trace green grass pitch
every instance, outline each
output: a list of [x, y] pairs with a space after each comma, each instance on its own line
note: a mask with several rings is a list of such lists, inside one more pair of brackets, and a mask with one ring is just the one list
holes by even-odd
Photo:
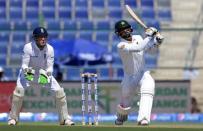
[[68, 131], [66, 130], [71, 131], [203, 131], [203, 124], [181, 123], [183, 124], [167, 123], [153, 123], [148, 126], [141, 127], [134, 123], [125, 123], [124, 125], [120, 126], [116, 126], [112, 123], [101, 123], [97, 126], [83, 126], [79, 123], [75, 123], [77, 124], [74, 126], [60, 126], [56, 123], [46, 123], [36, 122], [30, 123], [24, 122], [26, 123], [21, 122], [16, 126], [8, 126], [7, 123], [0, 123], [0, 131]]

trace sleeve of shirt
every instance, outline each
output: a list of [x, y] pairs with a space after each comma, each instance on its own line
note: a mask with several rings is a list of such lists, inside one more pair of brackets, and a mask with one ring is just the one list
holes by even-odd
[[144, 39], [143, 40], [141, 36], [139, 37], [138, 38], [138, 44], [126, 44], [123, 42], [119, 43], [117, 47], [118, 48], [124, 51], [129, 52], [138, 52], [149, 49], [150, 48], [151, 48], [154, 43], [153, 44], [153, 39], [151, 37], [147, 37]]
[[156, 45], [157, 42], [155, 37], [152, 37], [151, 39], [146, 46], [145, 49], [146, 50], [157, 47], [157, 43]]
[[50, 48], [48, 48], [48, 52], [47, 61], [47, 69], [46, 70], [47, 72], [52, 74], [53, 70], [54, 58], [54, 50], [50, 45]]
[[22, 67], [20, 68], [24, 69], [28, 68], [28, 67], [30, 60], [31, 51], [32, 51], [29, 45], [27, 44], [26, 44], [23, 49], [22, 62]]

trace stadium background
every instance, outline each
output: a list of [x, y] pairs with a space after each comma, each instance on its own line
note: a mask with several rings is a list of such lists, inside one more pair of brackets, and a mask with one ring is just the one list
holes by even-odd
[[[54, 39], [64, 40], [81, 39], [92, 41], [100, 45], [106, 49], [108, 55], [112, 56], [112, 60], [105, 62], [105, 64], [93, 65], [83, 61], [82, 65], [78, 66], [66, 65], [55, 66], [55, 75], [62, 73], [62, 82], [70, 82], [74, 81], [79, 82], [80, 78], [80, 73], [88, 71], [98, 73], [100, 81], [109, 81], [120, 82], [123, 74], [122, 71], [121, 62], [116, 51], [116, 45], [119, 41], [117, 37], [114, 33], [114, 24], [117, 20], [124, 19], [128, 20], [133, 26], [136, 33], [142, 33], [142, 28], [133, 21], [124, 8], [124, 4], [129, 4], [139, 15], [148, 26], [154, 26], [161, 30], [166, 39], [163, 44], [159, 49], [149, 53], [146, 57], [147, 67], [152, 70], [152, 76], [157, 80], [166, 81], [170, 80], [179, 81], [185, 84], [185, 80], [189, 80], [190, 84], [190, 93], [187, 97], [187, 99], [193, 96], [197, 99], [200, 109], [203, 110], [202, 85], [202, 72], [203, 74], [202, 51], [201, 35], [202, 27], [202, 18], [203, 0], [196, 0], [192, 1], [188, 0], [181, 1], [175, 0], [94, 0], [0, 0], [0, 66], [4, 67], [5, 76], [9, 78], [12, 82], [16, 80], [21, 61], [21, 53], [23, 45], [32, 39], [32, 30], [37, 26], [43, 26], [48, 29], [50, 41]], [[160, 117], [160, 121], [175, 121], [182, 120], [194, 122], [203, 122], [202, 114], [190, 114], [189, 111], [185, 112], [173, 112], [176, 114], [162, 114]], [[6, 121], [6, 113], [1, 114], [2, 121]], [[55, 121], [58, 118], [54, 116], [46, 119]], [[39, 116], [35, 116], [35, 118], [43, 118], [47, 115], [41, 114]], [[3, 94], [1, 91], [1, 101], [5, 100]], [[55, 58], [61, 60], [56, 54]], [[29, 119], [33, 121], [33, 116]], [[26, 116], [25, 120], [29, 121]], [[159, 114], [156, 116], [158, 119]], [[52, 116], [51, 114], [46, 116]]]

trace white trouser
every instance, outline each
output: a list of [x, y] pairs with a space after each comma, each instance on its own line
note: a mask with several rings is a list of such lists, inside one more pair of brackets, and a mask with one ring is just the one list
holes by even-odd
[[121, 84], [121, 98], [120, 105], [122, 105], [124, 107], [131, 107], [133, 100], [134, 96], [135, 98], [135, 94], [138, 90], [140, 86], [140, 103], [138, 115], [138, 121], [142, 120], [143, 119], [147, 119], [150, 123], [150, 117], [152, 105], [154, 92], [155, 84], [153, 79], [151, 76], [149, 71], [144, 71], [146, 72], [141, 72], [141, 73], [136, 75], [130, 76], [125, 75], [125, 76]]

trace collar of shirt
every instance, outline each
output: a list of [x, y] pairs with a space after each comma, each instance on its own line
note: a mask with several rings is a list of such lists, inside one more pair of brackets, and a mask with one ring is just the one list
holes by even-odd
[[46, 51], [47, 49], [47, 44], [49, 43], [46, 43], [45, 47], [41, 50], [38, 48], [35, 42], [32, 42], [33, 47], [38, 51], [40, 52], [41, 51]]
[[135, 42], [137, 43], [136, 39], [135, 38], [133, 34], [132, 39], [132, 41], [128, 41], [122, 38], [121, 37], [121, 42], [125, 42], [126, 43], [131, 44]]

